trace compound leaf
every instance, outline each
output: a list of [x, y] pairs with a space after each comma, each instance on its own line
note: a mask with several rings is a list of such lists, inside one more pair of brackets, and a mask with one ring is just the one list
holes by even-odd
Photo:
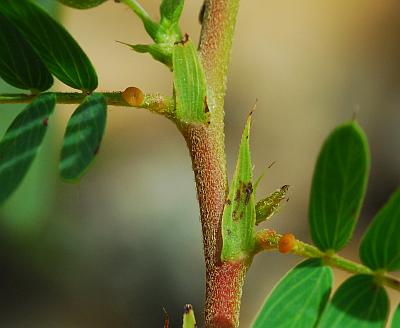
[[36, 91], [44, 91], [51, 87], [53, 83], [53, 78], [48, 70], [41, 60], [10, 20], [0, 12], [0, 76], [9, 84], [17, 88]]
[[305, 328], [314, 327], [329, 298], [332, 285], [333, 276], [331, 268], [323, 265], [321, 259], [310, 259], [301, 263], [287, 273], [275, 287], [267, 299], [258, 315], [252, 328]]
[[374, 270], [384, 269], [388, 271], [394, 271], [400, 269], [400, 240], [399, 236], [400, 230], [400, 189], [398, 189], [391, 197], [385, 205], [379, 212], [373, 220], [363, 238], [360, 247], [360, 257], [363, 263]]
[[375, 328], [385, 327], [386, 320], [389, 309], [389, 302], [388, 297], [384, 288], [376, 284], [372, 275], [355, 275], [344, 282], [338, 289], [322, 314], [318, 328], [333, 328], [352, 327]]
[[35, 50], [52, 74], [53, 74], [64, 83], [74, 88], [89, 92], [97, 88], [98, 82], [96, 73], [90, 61], [78, 44], [68, 32], [58, 23], [54, 20], [43, 10], [29, 0], [2, 0], [0, 11], [11, 20], [21, 33], [25, 39]]
[[103, 95], [99, 93], [94, 93], [86, 98], [79, 106], [73, 114], [68, 122], [64, 138], [63, 147], [61, 153], [60, 168], [61, 176], [67, 180], [76, 180], [83, 174], [95, 157], [99, 149], [104, 132], [106, 123], [107, 111], [107, 106], [106, 101]]
[[350, 122], [336, 128], [326, 140], [320, 152], [314, 173], [311, 192], [309, 210], [309, 220], [312, 238], [317, 247], [323, 251], [332, 250], [337, 251], [344, 247], [351, 237], [357, 220], [365, 192], [369, 168], [369, 153], [367, 141], [363, 131], [356, 122]]
[[56, 96], [50, 92], [39, 96], [20, 113], [14, 120], [6, 132], [0, 143], [0, 204], [4, 202], [16, 189], [26, 174], [34, 159], [42, 142], [47, 130], [48, 120], [54, 109], [56, 102]]

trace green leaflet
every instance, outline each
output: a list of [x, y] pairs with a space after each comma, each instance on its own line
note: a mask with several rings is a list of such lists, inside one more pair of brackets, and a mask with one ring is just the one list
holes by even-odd
[[391, 328], [399, 328], [400, 326], [400, 304], [399, 304], [396, 309], [394, 315], [392, 319], [391, 326]]
[[255, 207], [254, 202], [254, 196], [252, 182], [252, 165], [251, 161], [249, 140], [251, 124], [251, 113], [248, 118], [242, 135], [236, 167], [229, 193], [223, 212], [222, 228], [223, 244], [221, 256], [223, 261], [230, 260], [238, 260], [244, 258], [253, 250], [254, 246]]
[[191, 41], [187, 40], [174, 45], [172, 58], [173, 60], [173, 73], [176, 102], [176, 116], [181, 122], [188, 123], [203, 123], [207, 121], [207, 116], [206, 112], [207, 108], [206, 101], [206, 85], [204, 72], [198, 56], [197, 50]]
[[323, 251], [333, 250], [338, 251], [344, 247], [351, 237], [356, 223], [364, 196], [368, 177], [370, 159], [367, 140], [363, 131], [356, 122], [350, 122], [337, 127], [326, 140], [320, 152], [314, 173], [311, 190], [309, 210], [309, 221], [312, 239], [318, 248]]
[[383, 269], [389, 271], [400, 270], [400, 240], [399, 236], [400, 230], [400, 189], [398, 189], [390, 198], [383, 208], [376, 215], [362, 239], [360, 247], [360, 258], [364, 264], [373, 270]]
[[192, 305], [188, 304], [186, 304], [184, 309], [183, 320], [183, 328], [196, 328], [196, 322]]
[[105, 2], [107, 0], [57, 0], [60, 2], [65, 5], [75, 8], [80, 9], [87, 9], [95, 7]]
[[44, 91], [51, 87], [53, 83], [53, 78], [48, 70], [41, 60], [9, 19], [0, 12], [0, 76], [9, 84], [17, 88], [36, 91]]
[[97, 88], [98, 82], [96, 73], [90, 61], [78, 44], [72, 37], [60, 24], [55, 21], [43, 10], [28, 0], [2, 0], [0, 11], [12, 21], [24, 37], [27, 42], [31, 45], [50, 71], [53, 74], [64, 83], [74, 88], [89, 92]]
[[331, 267], [323, 266], [321, 259], [309, 259], [302, 262], [287, 273], [275, 287], [267, 299], [261, 310], [258, 314], [255, 322], [252, 328], [307, 328], [314, 327], [328, 300], [332, 286], [333, 276]]
[[268, 196], [257, 203], [255, 208], [256, 214], [256, 225], [269, 219], [274, 215], [277, 210], [279, 206], [281, 201], [285, 198], [289, 187], [288, 185], [284, 185], [279, 189], [275, 191]]
[[389, 301], [384, 287], [376, 285], [373, 275], [355, 275], [344, 282], [338, 289], [324, 311], [317, 328], [341, 328], [346, 327], [381, 328], [385, 327], [386, 320], [389, 309]]
[[86, 98], [79, 106], [70, 118], [66, 129], [59, 168], [62, 177], [67, 180], [76, 180], [83, 174], [98, 152], [105, 129], [107, 113], [107, 105], [104, 96], [99, 93], [94, 93]]
[[26, 174], [34, 159], [42, 142], [47, 130], [48, 118], [53, 112], [56, 102], [56, 96], [50, 92], [39, 96], [18, 115], [7, 130], [0, 143], [0, 204], [4, 202], [16, 189]]

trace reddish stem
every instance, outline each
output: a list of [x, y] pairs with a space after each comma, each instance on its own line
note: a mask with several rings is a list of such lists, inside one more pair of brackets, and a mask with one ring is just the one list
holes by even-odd
[[249, 261], [237, 262], [221, 262], [220, 255], [222, 247], [221, 219], [227, 192], [227, 184], [225, 172], [221, 170], [220, 159], [210, 128], [202, 125], [191, 125], [180, 128], [186, 140], [192, 160], [192, 164], [196, 182], [198, 199], [200, 207], [200, 212], [206, 267], [206, 295], [205, 318], [206, 327], [238, 327], [241, 294], [245, 275], [249, 265]]

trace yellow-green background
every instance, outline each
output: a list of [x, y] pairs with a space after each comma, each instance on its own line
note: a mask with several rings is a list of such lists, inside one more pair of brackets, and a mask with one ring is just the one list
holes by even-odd
[[[164, 306], [167, 310], [174, 327], [178, 327], [184, 303], [193, 303], [200, 323], [203, 304], [204, 271], [198, 209], [191, 166], [184, 141], [172, 124], [163, 118], [142, 110], [110, 107], [105, 138], [96, 162], [79, 184], [69, 185], [61, 182], [56, 170], [65, 125], [75, 106], [58, 106], [45, 145], [25, 183], [0, 212], [0, 327], [33, 327], [48, 328], [162, 327]], [[226, 139], [229, 173], [233, 172], [241, 132], [247, 113], [258, 98], [251, 143], [256, 177], [273, 161], [277, 162], [266, 174], [258, 190], [258, 198], [285, 184], [291, 185], [289, 201], [266, 227], [293, 233], [300, 239], [309, 240], [307, 221], [308, 198], [313, 167], [321, 144], [332, 128], [356, 115], [368, 135], [372, 156], [371, 176], [365, 203], [353, 242], [341, 253], [356, 260], [359, 239], [368, 222], [400, 182], [400, 5], [397, 0], [243, 0], [240, 9], [226, 96]], [[123, 5], [110, 1], [98, 8], [82, 11], [59, 6], [57, 15], [91, 58], [99, 76], [99, 91], [122, 90], [128, 86], [137, 86], [147, 92], [171, 93], [171, 73], [149, 56], [137, 54], [115, 41], [134, 43], [150, 43], [139, 20]], [[274, 284], [299, 258], [265, 252], [255, 258], [245, 285], [241, 314], [241, 327], [248, 327]], [[195, 39], [199, 36], [198, 12], [201, 0], [187, 0], [181, 28]], [[17, 112], [16, 107], [0, 106], [0, 130], [2, 134]], [[158, 0], [144, 0], [143, 4], [154, 17], [158, 16]], [[400, 301], [399, 293], [391, 292], [392, 306]], [[336, 272], [335, 286], [347, 276], [341, 272]], [[70, 91], [59, 82], [54, 89]], [[41, 1], [54, 6], [54, 0]]]

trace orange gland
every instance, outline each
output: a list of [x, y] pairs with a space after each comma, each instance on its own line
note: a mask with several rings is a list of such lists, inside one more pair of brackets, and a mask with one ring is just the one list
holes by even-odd
[[294, 235], [290, 233], [287, 233], [282, 236], [279, 241], [279, 252], [284, 253], [289, 253], [294, 248], [296, 240]]
[[139, 88], [133, 87], [129, 87], [125, 89], [122, 94], [122, 98], [126, 101], [125, 102], [132, 106], [139, 106], [143, 103], [144, 99], [144, 94]]

